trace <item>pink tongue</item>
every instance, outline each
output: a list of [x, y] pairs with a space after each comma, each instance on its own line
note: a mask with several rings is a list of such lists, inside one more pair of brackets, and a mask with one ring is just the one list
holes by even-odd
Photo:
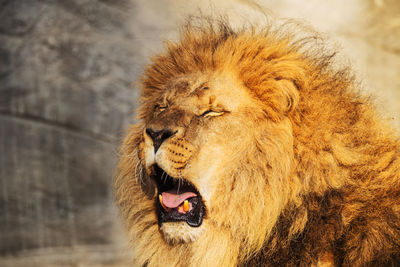
[[189, 198], [197, 196], [195, 193], [191, 192], [185, 192], [181, 194], [177, 194], [176, 190], [172, 189], [174, 190], [172, 190], [165, 192], [162, 193], [162, 201], [165, 206], [169, 208], [177, 208], [185, 200]]

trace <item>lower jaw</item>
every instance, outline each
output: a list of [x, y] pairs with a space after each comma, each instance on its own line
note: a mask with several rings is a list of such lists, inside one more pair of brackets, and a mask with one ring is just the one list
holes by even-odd
[[161, 225], [160, 229], [166, 241], [171, 244], [187, 243], [196, 241], [203, 233], [206, 227], [203, 225], [199, 227], [193, 227], [189, 226], [185, 221], [181, 221], [179, 222], [165, 222]]

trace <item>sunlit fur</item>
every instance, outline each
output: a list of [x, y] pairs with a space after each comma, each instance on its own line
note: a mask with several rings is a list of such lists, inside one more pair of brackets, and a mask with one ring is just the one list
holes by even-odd
[[[225, 22], [204, 21], [189, 25], [183, 30], [180, 43], [168, 43], [167, 51], [153, 58], [143, 77], [142, 95], [137, 124], [130, 128], [121, 148], [121, 155], [115, 182], [115, 192], [131, 241], [135, 266], [301, 266], [340, 266], [388, 266], [400, 264], [400, 143], [377, 115], [367, 99], [358, 95], [357, 86], [346, 68], [331, 67], [334, 55], [327, 53], [314, 35], [304, 38], [304, 34], [293, 32], [288, 25], [278, 29], [269, 26], [261, 30], [250, 28], [234, 31]], [[181, 228], [174, 232], [171, 225], [168, 234], [159, 229], [155, 209], [155, 189], [146, 172], [144, 131], [154, 114], [154, 108], [167, 89], [175, 93], [178, 79], [186, 79], [192, 84], [198, 79], [215, 79], [215, 85], [233, 88], [231, 97], [236, 97], [240, 112], [209, 119], [203, 128], [199, 128], [197, 136], [183, 141], [194, 148], [189, 162], [192, 169], [186, 178], [204, 191], [207, 214], [199, 231], [179, 240]], [[188, 102], [199, 106], [194, 98]], [[217, 100], [226, 96], [215, 94]], [[208, 172], [211, 165], [216, 167]]]

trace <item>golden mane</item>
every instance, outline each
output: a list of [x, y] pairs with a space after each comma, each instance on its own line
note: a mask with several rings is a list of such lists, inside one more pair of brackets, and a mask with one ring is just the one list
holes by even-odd
[[[357, 93], [356, 85], [349, 69], [333, 67], [334, 53], [329, 54], [316, 41], [317, 36], [300, 37], [288, 26], [275, 29], [271, 26], [258, 31], [253, 27], [234, 30], [225, 22], [203, 21], [199, 24], [189, 24], [184, 28], [180, 42], [167, 44], [167, 51], [153, 58], [142, 79], [141, 105], [138, 114], [139, 122], [131, 127], [121, 149], [121, 155], [115, 182], [115, 192], [134, 250], [135, 264], [151, 266], [262, 266], [293, 266], [316, 265], [328, 262], [333, 265], [375, 266], [400, 263], [400, 143], [377, 115], [369, 101]], [[218, 177], [221, 193], [210, 201], [205, 218], [204, 234], [194, 242], [167, 242], [166, 237], [161, 234], [155, 210], [156, 188], [149, 177], [143, 155], [144, 140], [143, 133], [154, 114], [154, 108], [167, 90], [177, 90], [176, 80], [200, 74], [220, 76], [224, 73], [232, 74], [237, 85], [251, 95], [253, 106], [237, 121], [248, 119], [243, 129], [252, 141], [236, 147], [226, 156], [232, 166], [224, 168], [224, 177]]]

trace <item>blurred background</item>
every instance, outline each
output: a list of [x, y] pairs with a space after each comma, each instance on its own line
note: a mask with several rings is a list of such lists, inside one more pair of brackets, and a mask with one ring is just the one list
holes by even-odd
[[136, 83], [151, 55], [162, 51], [164, 39], [177, 40], [179, 26], [185, 21], [186, 15], [202, 13], [208, 15], [227, 14], [234, 25], [249, 21], [263, 23], [265, 15], [283, 18], [294, 18], [315, 28], [329, 38], [331, 46], [340, 50], [344, 63], [352, 65], [364, 94], [372, 94], [379, 112], [390, 121], [394, 128], [400, 129], [400, 2], [396, 0], [221, 0], [217, 1], [167, 0], [0, 0], [0, 266], [129, 266], [130, 255], [125, 234], [112, 195], [112, 178], [120, 143], [129, 124], [134, 123], [134, 111], [137, 105], [138, 87]]

